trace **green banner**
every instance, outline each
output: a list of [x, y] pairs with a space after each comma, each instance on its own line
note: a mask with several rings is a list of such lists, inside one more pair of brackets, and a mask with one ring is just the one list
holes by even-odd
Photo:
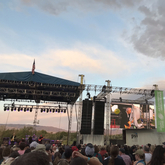
[[161, 91], [155, 90], [155, 96], [156, 112], [156, 116], [157, 128], [157, 132], [165, 132], [165, 119], [164, 104], [163, 95], [163, 91]]

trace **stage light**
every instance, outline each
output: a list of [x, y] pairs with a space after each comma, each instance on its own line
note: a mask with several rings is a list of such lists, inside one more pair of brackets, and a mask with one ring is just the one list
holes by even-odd
[[22, 111], [23, 111], [23, 108], [19, 109]]
[[11, 111], [13, 111], [13, 109], [15, 108], [11, 107]]
[[14, 111], [16, 111], [16, 107], [15, 106]]
[[32, 112], [32, 108], [30, 108], [30, 112]]
[[18, 111], [20, 111], [20, 107], [18, 107]]
[[63, 109], [61, 109], [61, 113], [63, 113]]
[[26, 112], [26, 108], [24, 108], [24, 112]]
[[41, 112], [42, 114], [43, 110], [41, 107]]
[[45, 109], [43, 109], [43, 112], [45, 112]]
[[9, 111], [9, 109], [11, 108], [7, 107], [7, 111]]
[[4, 107], [4, 111], [6, 111], [6, 109], [8, 108]]
[[53, 109], [53, 114], [55, 111], [55, 109]]
[[29, 111], [29, 108], [27, 108], [27, 111]]
[[58, 113], [60, 113], [60, 109], [58, 109]]
[[50, 111], [51, 113], [51, 108]]
[[58, 111], [56, 108], [55, 112], [57, 113]]
[[64, 113], [66, 113], [66, 109], [65, 108]]
[[47, 114], [49, 111], [49, 109], [47, 109]]

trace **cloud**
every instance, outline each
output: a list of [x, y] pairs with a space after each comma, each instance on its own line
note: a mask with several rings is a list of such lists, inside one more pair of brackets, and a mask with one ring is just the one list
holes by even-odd
[[139, 7], [139, 10], [144, 16], [140, 23], [135, 29], [131, 37], [131, 41], [135, 49], [136, 50], [141, 53], [147, 56], [154, 57], [156, 58], [159, 57], [163, 59], [164, 59], [165, 55], [165, 46], [164, 48], [165, 42], [165, 37], [164, 39], [165, 31], [165, 20], [164, 22], [165, 12], [164, 8], [165, 4], [165, 1], [159, 0], [154, 0], [150, 6], [144, 5]]
[[[128, 0], [121, 0], [123, 1], [115, 0], [76, 0], [58, 0], [54, 1], [50, 0], [19, 0], [23, 5], [31, 7], [37, 7], [42, 10], [48, 13], [55, 15], [61, 14], [61, 13], [73, 10], [89, 11], [96, 11], [98, 12], [100, 10], [105, 11], [103, 10], [111, 8], [120, 9], [124, 7], [133, 7], [137, 2], [136, 1]], [[138, 0], [138, 2], [139, 3], [143, 0]]]
[[99, 46], [96, 48], [93, 46], [82, 45], [77, 48], [69, 49], [60, 49], [48, 50], [44, 52], [39, 56], [33, 57], [29, 55], [16, 53], [18, 54], [0, 54], [1, 59], [0, 64], [5, 68], [1, 67], [6, 71], [19, 71], [23, 69], [24, 70], [31, 70], [33, 60], [35, 57], [36, 63], [36, 71], [43, 72], [47, 74], [51, 74], [62, 77], [75, 80], [80, 73], [92, 75], [98, 75], [102, 77], [103, 78], [113, 76], [113, 77], [121, 75], [125, 72], [130, 73], [133, 66], [133, 64], [128, 64], [128, 63], [127, 59], [123, 59], [123, 58], [118, 56], [113, 52], [109, 50], [99, 47]]

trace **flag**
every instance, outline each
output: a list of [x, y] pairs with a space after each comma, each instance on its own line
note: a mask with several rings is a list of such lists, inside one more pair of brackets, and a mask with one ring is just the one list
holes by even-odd
[[32, 66], [32, 74], [34, 74], [35, 66], [35, 59]]

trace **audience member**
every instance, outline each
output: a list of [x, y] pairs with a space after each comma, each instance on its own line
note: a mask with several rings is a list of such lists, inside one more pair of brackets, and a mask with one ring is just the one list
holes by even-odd
[[120, 147], [119, 154], [123, 159], [126, 165], [132, 165], [132, 163], [131, 158], [127, 155], [125, 153], [125, 149], [121, 148]]
[[148, 163], [150, 162], [152, 155], [153, 154], [149, 153], [150, 149], [148, 145], [145, 145], [144, 148], [145, 158], [145, 162]]
[[143, 150], [141, 149], [139, 149], [134, 153], [135, 155], [136, 162], [135, 160], [134, 165], [145, 165], [146, 164], [145, 161], [145, 155]]

